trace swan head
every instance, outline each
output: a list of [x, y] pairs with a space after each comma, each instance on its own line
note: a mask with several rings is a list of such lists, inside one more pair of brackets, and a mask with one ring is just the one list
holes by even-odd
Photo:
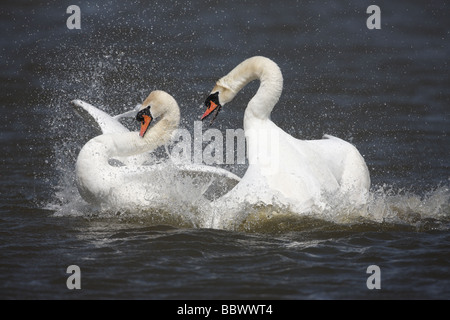
[[206, 110], [202, 116], [201, 115], [201, 120], [203, 120], [213, 113], [213, 118], [211, 119], [210, 126], [217, 116], [223, 105], [231, 101], [235, 97], [236, 93], [225, 85], [220, 79], [217, 83], [211, 92], [211, 93], [206, 99], [204, 104], [206, 108]]
[[210, 94], [205, 101], [206, 110], [204, 114], [202, 115], [201, 120], [203, 120], [207, 117], [214, 111], [214, 115], [210, 123], [211, 125], [217, 116], [222, 106], [219, 101], [219, 92], [215, 92], [215, 93]]
[[136, 120], [140, 122], [141, 126], [139, 135], [142, 137], [146, 134], [152, 121], [157, 118], [170, 115], [173, 122], [176, 122], [176, 125], [178, 125], [180, 115], [178, 105], [174, 98], [170, 95], [164, 91], [156, 90], [157, 91], [152, 91], [142, 104], [139, 111], [136, 116]]
[[145, 107], [141, 107], [140, 111], [137, 113], [136, 118], [137, 121], [141, 122], [141, 126], [139, 135], [143, 138], [148, 129], [153, 119], [150, 109], [150, 105]]

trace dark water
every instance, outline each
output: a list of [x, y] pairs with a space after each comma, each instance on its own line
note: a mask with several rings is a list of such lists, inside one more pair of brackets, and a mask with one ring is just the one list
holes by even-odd
[[[450, 299], [450, 275], [449, 108], [450, 104], [449, 45], [449, 5], [444, 1], [422, 2], [416, 1], [376, 2], [381, 9], [381, 30], [369, 30], [366, 25], [368, 2], [280, 1], [179, 1], [113, 1], [106, 4], [78, 1], [81, 11], [81, 31], [66, 28], [68, 2], [4, 1], [1, 7], [1, 151], [2, 155], [0, 201], [0, 298], [7, 299]], [[233, 230], [201, 229], [186, 220], [166, 220], [151, 213], [97, 212], [82, 201], [74, 184], [74, 164], [80, 148], [97, 133], [73, 113], [69, 101], [83, 99], [114, 115], [125, 111], [141, 102], [151, 90], [160, 89], [171, 93], [181, 106], [183, 128], [192, 129], [204, 109], [199, 107], [217, 80], [244, 59], [254, 55], [265, 55], [278, 63], [284, 75], [284, 92], [272, 115], [273, 121], [292, 135], [304, 139], [316, 139], [328, 132], [354, 143], [366, 159], [372, 177], [371, 200], [364, 217], [346, 215], [331, 219], [299, 218], [287, 213], [264, 220], [261, 215]], [[213, 126], [218, 129], [241, 128], [244, 107], [258, 86], [253, 82], [225, 108]], [[78, 265], [81, 270], [81, 290], [69, 290], [66, 285], [68, 265]], [[381, 289], [368, 289], [366, 283], [369, 265], [380, 266]], [[247, 165], [223, 165], [240, 176]]]

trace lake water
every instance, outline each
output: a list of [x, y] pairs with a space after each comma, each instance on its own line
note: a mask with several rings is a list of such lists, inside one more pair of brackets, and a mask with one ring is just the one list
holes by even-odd
[[[0, 298], [5, 299], [331, 299], [450, 299], [450, 141], [449, 4], [444, 1], [415, 1], [377, 2], [381, 10], [381, 29], [367, 29], [367, 8], [372, 2], [274, 1], [110, 1], [107, 5], [77, 0], [81, 15], [81, 30], [66, 28], [68, 2], [3, 1], [1, 8], [1, 119], [0, 134], [2, 155], [0, 201]], [[191, 132], [203, 111], [202, 104], [216, 81], [243, 60], [254, 55], [267, 56], [279, 64], [284, 76], [284, 91], [272, 114], [272, 120], [289, 134], [302, 139], [317, 139], [328, 133], [352, 142], [363, 155], [370, 170], [372, 184], [369, 204], [361, 215], [334, 212], [325, 217], [300, 217], [279, 208], [246, 207], [241, 214], [258, 213], [237, 227], [225, 230], [198, 227], [189, 217], [192, 209], [175, 201], [167, 205], [167, 210], [181, 212], [181, 219], [166, 219], [151, 210], [144, 213], [96, 210], [82, 200], [75, 185], [75, 160], [82, 146], [98, 133], [74, 113], [69, 101], [80, 98], [111, 114], [120, 114], [141, 103], [151, 90], [160, 89], [171, 93], [179, 103], [182, 116], [181, 127]], [[224, 107], [212, 127], [221, 130], [241, 128], [244, 108], [259, 86], [255, 81]], [[68, 290], [69, 265], [80, 266], [81, 290]], [[379, 266], [381, 289], [368, 289], [368, 266]], [[242, 177], [247, 164], [226, 164], [221, 166]], [[130, 129], [139, 130], [136, 122], [125, 122]]]

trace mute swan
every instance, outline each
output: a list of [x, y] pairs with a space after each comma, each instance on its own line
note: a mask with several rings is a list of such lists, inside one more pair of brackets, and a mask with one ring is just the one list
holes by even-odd
[[[354, 146], [345, 141], [327, 134], [320, 140], [299, 140], [288, 134], [270, 120], [270, 115], [281, 94], [283, 85], [283, 77], [278, 65], [268, 58], [256, 56], [245, 60], [218, 81], [205, 102], [206, 110], [202, 116], [202, 120], [213, 114], [212, 123], [223, 105], [233, 100], [237, 93], [251, 81], [258, 79], [261, 82], [257, 92], [249, 102], [245, 110], [243, 123], [247, 144], [248, 168], [241, 180], [232, 190], [220, 199], [228, 204], [240, 202], [273, 204], [274, 200], [288, 205], [298, 213], [312, 212], [316, 209], [323, 210], [327, 204], [327, 196], [340, 193], [355, 204], [364, 203], [370, 186], [370, 179], [368, 169], [363, 158]], [[228, 217], [231, 222], [232, 216]]]
[[[241, 178], [223, 169], [194, 164], [166, 164], [142, 165], [148, 157], [146, 153], [169, 142], [175, 133], [180, 121], [180, 113], [178, 105], [174, 98], [164, 91], [153, 91], [144, 101], [138, 110], [131, 111], [121, 115], [113, 117], [89, 104], [80, 100], [71, 101], [76, 111], [89, 121], [96, 123], [100, 128], [103, 134], [93, 138], [86, 143], [79, 153], [76, 163], [76, 183], [81, 196], [89, 203], [102, 207], [118, 209], [147, 209], [160, 206], [171, 202], [173, 196], [182, 197], [176, 189], [177, 184], [188, 178], [198, 178], [194, 184], [197, 190], [189, 190], [189, 196], [196, 196], [229, 191]], [[121, 116], [135, 116], [142, 123], [140, 132], [131, 132], [118, 121]], [[115, 166], [110, 164], [111, 158], [118, 159], [126, 165]], [[151, 120], [161, 118], [154, 125], [150, 127]]]

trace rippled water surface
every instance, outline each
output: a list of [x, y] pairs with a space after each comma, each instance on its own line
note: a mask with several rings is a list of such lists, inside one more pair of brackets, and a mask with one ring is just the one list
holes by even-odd
[[[68, 4], [58, 2], [5, 1], [1, 7], [1, 52], [0, 135], [2, 156], [0, 198], [0, 297], [4, 299], [449, 299], [450, 295], [449, 86], [449, 6], [444, 0], [427, 3], [417, 1], [381, 2], [381, 30], [369, 30], [366, 26], [368, 2], [280, 1], [179, 1], [111, 1], [108, 5], [80, 0], [81, 30], [69, 30], [66, 26]], [[135, 211], [99, 210], [85, 203], [76, 190], [74, 168], [81, 147], [98, 132], [76, 115], [69, 101], [82, 98], [112, 115], [130, 110], [156, 88], [171, 93], [178, 101], [182, 115], [181, 126], [191, 132], [203, 109], [201, 105], [216, 81], [243, 60], [254, 55], [267, 56], [279, 64], [284, 76], [283, 94], [272, 114], [272, 120], [288, 133], [300, 139], [316, 139], [328, 133], [354, 143], [364, 157], [371, 173], [372, 184], [369, 205], [355, 211], [342, 209], [339, 199], [330, 199], [331, 209], [321, 216], [299, 216], [280, 207], [243, 206], [235, 225], [226, 230], [204, 228], [196, 223], [197, 210], [186, 187], [160, 210]], [[221, 111], [213, 126], [220, 130], [242, 128], [243, 109], [258, 87], [256, 82], [249, 85]], [[66, 285], [70, 264], [81, 268], [81, 290], [69, 290]], [[381, 289], [367, 289], [367, 268], [373, 264], [381, 269]], [[227, 164], [221, 166], [242, 177], [247, 164]], [[135, 131], [138, 125], [130, 120], [124, 124]]]

